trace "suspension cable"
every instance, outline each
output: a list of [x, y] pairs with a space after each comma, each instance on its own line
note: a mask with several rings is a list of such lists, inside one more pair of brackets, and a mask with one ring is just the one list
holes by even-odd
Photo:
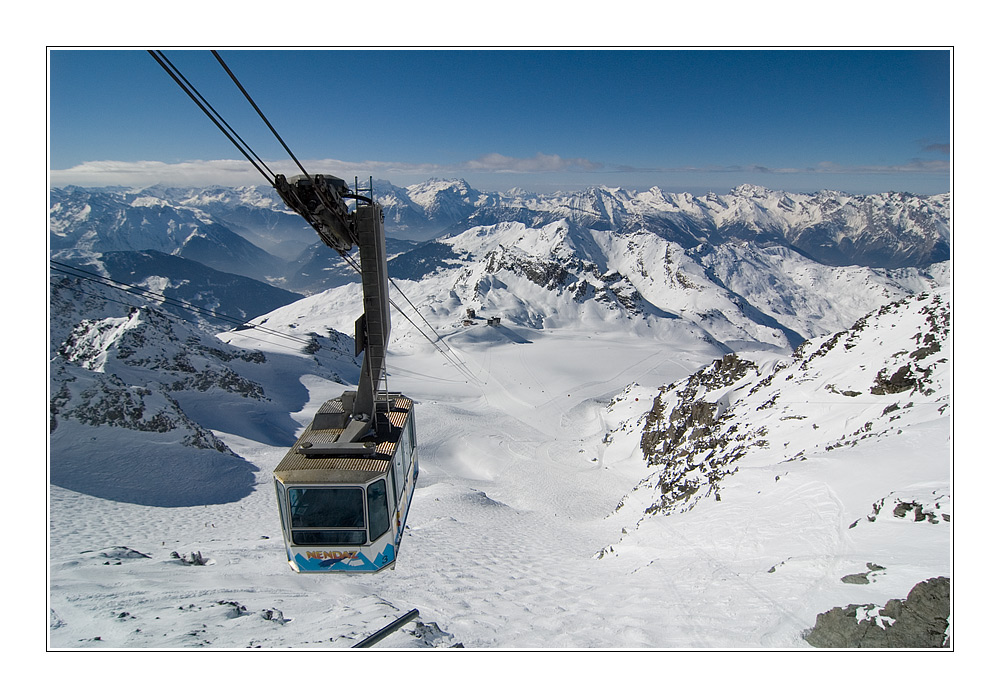
[[269, 184], [274, 185], [274, 174], [263, 161], [245, 142], [236, 132], [166, 57], [162, 51], [155, 51], [149, 50], [148, 52], [192, 100], [234, 145], [240, 152], [265, 178]]
[[397, 310], [435, 349], [460, 373], [476, 383], [481, 383], [464, 362], [448, 353], [452, 352], [451, 347], [446, 344], [442, 338], [441, 342], [449, 350], [446, 351], [420, 328], [395, 302], [390, 299], [391, 306]]
[[249, 152], [253, 155], [263, 168], [270, 172], [272, 183], [275, 176], [274, 172], [270, 169], [264, 161], [246, 142], [238, 133], [198, 91], [169, 60], [161, 50], [159, 54], [163, 59], [185, 82], [191, 89], [219, 119]]
[[216, 50], [211, 50], [211, 52], [246, 98], [286, 151], [303, 173], [308, 177], [311, 177], [305, 169], [254, 101]]
[[388, 278], [390, 283], [420, 318], [432, 331], [440, 342], [445, 343], [443, 338], [418, 309], [400, 288], [392, 278]]
[[[454, 355], [454, 351], [397, 284], [389, 277], [390, 283], [424, 323], [434, 334], [437, 339], [432, 338], [393, 300], [389, 299], [390, 305], [405, 319], [458, 371], [476, 383], [480, 382], [464, 362]], [[361, 270], [359, 263], [344, 252], [340, 252], [347, 264], [360, 274]]]
[[[275, 175], [267, 165], [169, 60], [162, 52], [149, 50], [150, 54], [164, 69], [265, 178], [273, 187]], [[453, 356], [454, 352], [437, 331], [390, 277], [390, 283], [419, 317], [435, 335], [436, 340], [427, 335], [398, 305], [390, 299], [391, 305], [408, 321], [460, 372], [478, 382], [465, 363]], [[210, 51], [288, 154], [306, 177], [312, 178], [217, 51]], [[344, 252], [340, 252], [347, 264], [360, 273], [360, 265]], [[370, 204], [374, 203], [373, 199], [353, 192], [349, 197]], [[226, 317], [207, 310], [217, 317], [245, 324], [242, 320]], [[196, 306], [185, 307], [188, 311], [198, 312]], [[161, 296], [166, 301], [173, 300]], [[446, 352], [441, 345], [448, 348]], [[265, 168], [270, 175], [264, 172]]]
[[227, 321], [242, 326], [306, 345], [310, 344], [307, 340], [269, 328], [249, 323], [244, 319], [231, 316], [181, 300], [172, 298], [130, 283], [124, 282], [55, 260], [50, 260], [50, 265], [53, 265], [53, 271], [97, 283], [150, 300], [172, 306], [195, 313]]

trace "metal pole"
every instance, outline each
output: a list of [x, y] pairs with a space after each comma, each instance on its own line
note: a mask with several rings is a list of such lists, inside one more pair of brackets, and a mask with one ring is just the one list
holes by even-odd
[[413, 609], [397, 619], [363, 640], [352, 646], [352, 648], [369, 648], [384, 639], [407, 623], [419, 616], [419, 609]]

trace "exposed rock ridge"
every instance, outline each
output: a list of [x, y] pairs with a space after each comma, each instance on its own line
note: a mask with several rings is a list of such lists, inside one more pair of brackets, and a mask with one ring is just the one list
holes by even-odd
[[[798, 461], [815, 454], [856, 446], [863, 441], [893, 437], [904, 424], [936, 419], [950, 410], [950, 307], [946, 292], [913, 296], [889, 304], [861, 318], [850, 329], [803, 343], [788, 361], [777, 360], [765, 368], [731, 353], [685, 379], [659, 390], [643, 426], [640, 444], [647, 465], [656, 471], [637, 486], [635, 491], [652, 490], [652, 500], [645, 509], [644, 515], [676, 513], [689, 509], [706, 496], [722, 497], [722, 480], [738, 471], [738, 463], [753, 451], [770, 463]], [[898, 500], [897, 515], [933, 522], [950, 521], [949, 494], [936, 492], [934, 502]]]
[[815, 626], [803, 633], [803, 638], [812, 646], [822, 648], [947, 648], [951, 646], [950, 629], [950, 578], [938, 577], [920, 582], [910, 591], [905, 600], [891, 599], [882, 608], [872, 604], [851, 604], [845, 607], [839, 607], [818, 615]]

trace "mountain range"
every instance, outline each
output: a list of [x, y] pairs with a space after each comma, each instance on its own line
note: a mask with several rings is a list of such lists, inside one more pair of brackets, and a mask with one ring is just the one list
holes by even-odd
[[[950, 195], [922, 196], [900, 193], [857, 196], [829, 191], [801, 195], [744, 184], [725, 195], [668, 194], [656, 188], [643, 192], [596, 186], [581, 192], [540, 195], [514, 190], [501, 194], [475, 191], [463, 180], [434, 180], [402, 188], [380, 180], [372, 185], [385, 212], [387, 237], [419, 242], [477, 226], [517, 221], [534, 228], [562, 219], [586, 228], [621, 232], [650, 231], [687, 249], [740, 238], [764, 246], [782, 244], [819, 263], [838, 265], [854, 264], [888, 268], [925, 265], [950, 258]], [[50, 249], [80, 249], [94, 252], [153, 249], [177, 255], [299, 291], [302, 284], [283, 279], [309, 260], [301, 255], [318, 244], [314, 232], [284, 206], [273, 189], [262, 186], [231, 188], [149, 188], [133, 191], [118, 187], [94, 189], [71, 187], [52, 190], [50, 210]]]
[[[665, 589], [712, 612], [667, 628], [707, 646], [733, 643], [840, 646], [845, 616], [873, 625], [867, 641], [894, 623], [898, 600], [923, 580], [950, 578], [950, 196], [793, 194], [744, 185], [724, 195], [663, 194], [597, 187], [575, 194], [481, 193], [460, 181], [437, 180], [404, 188], [375, 184], [386, 213], [394, 309], [388, 380], [414, 393], [420, 412], [422, 473], [412, 525], [425, 546], [440, 533], [460, 555], [446, 565], [441, 549], [427, 548], [400, 589], [441, 588], [464, 600], [469, 572], [448, 567], [475, 556], [484, 585], [510, 585], [511, 576], [481, 555], [490, 547], [522, 550], [525, 541], [577, 540], [576, 521], [586, 519], [587, 540], [562, 549], [566, 569], [528, 560], [518, 569], [540, 589], [570, 585], [601, 616], [603, 604], [575, 567], [611, 584], [609, 594], [643, 610]], [[146, 507], [241, 507], [269, 487], [267, 471], [326, 397], [356, 383], [361, 372], [350, 333], [361, 310], [360, 286], [349, 266], [264, 188], [93, 190], [72, 187], [52, 192], [50, 215], [49, 429], [50, 482], [59, 490]], [[565, 525], [550, 513], [572, 491]], [[819, 613], [839, 625], [806, 633]], [[948, 643], [950, 629], [937, 623], [933, 643]], [[876, 584], [860, 598], [849, 595], [862, 584]], [[734, 615], [724, 608], [734, 598], [743, 610]]]
[[650, 231], [687, 249], [739, 239], [765, 246], [782, 244], [817, 262], [834, 265], [858, 264], [890, 268], [925, 265], [950, 258], [950, 195], [922, 196], [900, 193], [854, 196], [830, 190], [806, 195], [775, 191], [752, 185], [742, 185], [723, 195], [711, 193], [701, 196], [665, 192], [655, 187], [645, 192], [595, 186], [582, 192], [539, 195], [515, 190], [504, 194], [486, 194], [473, 190], [463, 181], [434, 180], [402, 190], [395, 189], [383, 198], [387, 221], [409, 221], [412, 211], [423, 211], [425, 221], [450, 222], [448, 232], [458, 232], [471, 226], [516, 221], [535, 228], [562, 219], [588, 228], [621, 232]]
[[[859, 197], [836, 193], [792, 194], [744, 185], [723, 196], [634, 192], [598, 186], [575, 194], [480, 193], [463, 181], [433, 180], [403, 189], [384, 182], [375, 183], [390, 232], [439, 230], [440, 234], [426, 242], [391, 239], [389, 272], [407, 298], [398, 297], [400, 314], [414, 321], [403, 300], [412, 301], [442, 329], [454, 328], [472, 317], [503, 317], [509, 324], [532, 329], [590, 327], [597, 321], [647, 336], [688, 336], [723, 353], [749, 349], [792, 350], [808, 339], [842, 329], [885, 303], [950, 285], [949, 195], [882, 194]], [[355, 277], [345, 261], [314, 240], [314, 233], [267, 188], [151, 188], [140, 190], [67, 188], [53, 190], [50, 211], [52, 351], [56, 351], [84, 323], [134, 316], [134, 308], [151, 308], [179, 321], [191, 321], [209, 334], [236, 327], [303, 298], [291, 288], [328, 295], [342, 317], [327, 317], [315, 331], [322, 337], [350, 329], [359, 306]], [[250, 241], [236, 230], [276, 250], [299, 246], [293, 261], [284, 261]], [[415, 335], [415, 327], [396, 319], [397, 337]], [[832, 263], [860, 258], [864, 264]]]
[[[831, 191], [797, 195], [744, 184], [725, 195], [667, 194], [655, 188], [642, 193], [598, 186], [572, 194], [535, 195], [519, 191], [485, 194], [461, 181], [434, 180], [404, 188], [377, 181], [374, 186], [385, 211], [391, 276], [413, 281], [475, 260], [494, 269], [509, 267], [582, 300], [594, 298], [646, 313], [654, 306], [662, 315], [705, 305], [700, 324], [732, 323], [735, 313], [784, 336], [777, 344], [792, 344], [848, 321], [872, 307], [854, 304], [837, 316], [837, 308], [810, 308], [810, 296], [817, 303], [839, 305], [845, 296], [865, 295], [856, 286], [870, 284], [917, 291], [927, 286], [914, 278], [939, 276], [950, 255], [950, 195], [920, 196], [895, 193], [855, 197]], [[315, 233], [281, 203], [276, 193], [266, 187], [210, 188], [85, 189], [70, 187], [53, 190], [50, 211], [50, 248], [55, 259], [87, 259], [86, 265], [116, 268], [131, 283], [148, 281], [152, 291], [169, 276], [188, 298], [217, 296], [219, 287], [233, 285], [232, 277], [220, 278], [209, 270], [242, 276], [294, 293], [312, 294], [348, 283], [356, 277], [346, 261], [317, 241]], [[222, 315], [259, 314], [293, 299], [258, 287], [239, 296], [256, 299], [252, 308], [229, 308]], [[157, 252], [203, 265], [158, 275], [150, 271], [149, 261]], [[529, 237], [537, 230], [550, 241], [547, 249], [527, 250], [512, 239]], [[692, 302], [656, 298], [665, 288], [688, 289]], [[808, 289], [837, 277], [839, 288]], [[398, 236], [435, 238], [422, 242]], [[822, 324], [833, 312], [836, 322]]]

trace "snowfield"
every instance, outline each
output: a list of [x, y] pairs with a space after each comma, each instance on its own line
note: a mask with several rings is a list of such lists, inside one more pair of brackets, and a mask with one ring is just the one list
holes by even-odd
[[[271, 473], [320, 405], [353, 386], [360, 372], [351, 335], [362, 306], [359, 284], [350, 281], [292, 302], [246, 282], [224, 294], [214, 273], [185, 266], [169, 279], [138, 264], [145, 252], [95, 254], [87, 269], [128, 268], [134, 283], [219, 307], [235, 321], [228, 332], [159, 301], [95, 283], [74, 266], [82, 253], [66, 239], [50, 290], [47, 647], [57, 650], [345, 650], [414, 608], [420, 616], [376, 645], [378, 649], [814, 650], [817, 617], [834, 609], [855, 609], [858, 627], [893, 625], [888, 604], [927, 579], [954, 577], [951, 291], [950, 229], [942, 222], [950, 197], [792, 195], [745, 187], [723, 197], [632, 193], [604, 188], [546, 198], [512, 192], [503, 203], [452, 181], [394, 190], [397, 224], [419, 227], [432, 219], [455, 226], [424, 245], [402, 245], [389, 261], [394, 305], [387, 386], [414, 399], [420, 474], [395, 569], [372, 575], [297, 575], [286, 563]], [[659, 691], [740, 683], [738, 674], [707, 666], [677, 679], [688, 668], [576, 666], [571, 675], [612, 692], [639, 675]], [[840, 219], [855, 221], [842, 250], [868, 248], [886, 267], [821, 263], [802, 250], [824, 247]], [[68, 219], [76, 206], [117, 208], [100, 197], [66, 191], [53, 209]], [[325, 287], [327, 268], [301, 267], [311, 287]], [[270, 210], [252, 197], [239, 210], [247, 221]], [[937, 647], [958, 638], [949, 613]], [[470, 682], [448, 683], [465, 692], [493, 674], [480, 673]], [[281, 243], [281, 217], [267, 235]], [[88, 236], [96, 213], [74, 234]], [[823, 204], [837, 219], [815, 216]], [[212, 231], [228, 246], [224, 226]]]
[[[820, 614], [835, 606], [901, 599], [917, 581], [951, 573], [950, 424], [947, 395], [909, 410], [883, 434], [832, 450], [821, 447], [854, 432], [859, 404], [874, 414], [900, 399], [894, 395], [851, 399], [819, 387], [825, 402], [807, 385], [781, 393], [790, 411], [769, 416], [784, 442], [745, 456], [746, 466], [725, 478], [719, 498], [707, 497], [688, 510], [667, 515], [642, 513], [651, 502], [641, 484], [653, 474], [640, 449], [643, 422], [662, 388], [680, 381], [721, 355], [715, 345], [665, 333], [652, 339], [583, 320], [570, 330], [454, 323], [443, 335], [451, 352], [448, 358], [411, 332], [400, 329], [389, 358], [389, 386], [415, 398], [421, 473], [396, 569], [371, 576], [296, 576], [286, 565], [270, 473], [287, 449], [215, 429], [215, 435], [256, 469], [254, 489], [237, 501], [193, 507], [153, 507], [112, 501], [51, 487], [49, 640], [53, 648], [347, 648], [414, 607], [421, 617], [379, 644], [381, 648], [809, 648], [802, 636]], [[334, 291], [326, 301], [314, 296], [301, 304], [327, 303], [322, 314], [291, 305], [267, 315], [267, 326], [316, 331], [356, 311]], [[297, 379], [308, 396], [292, 418], [304, 426], [317, 406], [344, 386], [307, 372]], [[840, 354], [830, 349], [811, 364], [823, 381], [857, 363], [858, 351]], [[895, 500], [918, 502], [937, 513], [937, 523], [892, 515]], [[235, 347], [276, 352], [250, 331], [219, 335]], [[757, 353], [755, 365], [780, 371], [791, 361], [777, 353]], [[711, 395], [717, 403], [738, 408], [750, 384], [743, 382], [730, 397]], [[842, 577], [864, 575], [869, 584], [847, 584]], [[856, 386], [840, 377], [835, 385], [842, 393]], [[919, 323], [915, 310], [897, 322]], [[837, 417], [834, 402], [848, 411]]]
[[[535, 334], [523, 343], [482, 338], [484, 326], [451, 343], [481, 383], [468, 381], [432, 350], [391, 357], [390, 386], [416, 397], [421, 474], [397, 568], [375, 576], [338, 578], [295, 575], [285, 560], [270, 473], [286, 450], [218, 433], [228, 445], [258, 468], [256, 490], [239, 502], [193, 508], [144, 507], [97, 499], [54, 487], [52, 498], [52, 571], [53, 647], [75, 647], [94, 642], [121, 647], [347, 647], [409, 608], [420, 608], [422, 623], [436, 623], [441, 633], [422, 640], [400, 632], [379, 646], [449, 646], [460, 642], [466, 647], [608, 647], [671, 646], [664, 637], [636, 628], [616, 628], [619, 591], [605, 579], [607, 566], [592, 558], [621, 528], [606, 518], [622, 494], [635, 484], [635, 462], [624, 470], [601, 463], [604, 397], [616, 393], [625, 374], [645, 376], [653, 383], [683, 376], [687, 368], [661, 346], [627, 348], [609, 340], [591, 345], [585, 361], [574, 339]], [[303, 380], [314, 406], [343, 388], [327, 381]], [[100, 552], [120, 546], [152, 556], [108, 561]], [[216, 564], [188, 567], [169, 555], [200, 552]], [[217, 600], [234, 600], [251, 610], [233, 623], [218, 623], [232, 613]], [[295, 622], [264, 621], [259, 614], [270, 609]], [[200, 600], [201, 611], [181, 611], [182, 600]], [[144, 622], [128, 627], [117, 617], [123, 611]], [[121, 586], [131, 579], [128, 608], [122, 605]], [[693, 366], [711, 357], [707, 353], [688, 364]], [[312, 414], [305, 409], [298, 417], [306, 423]], [[592, 360], [609, 372], [593, 371]]]

